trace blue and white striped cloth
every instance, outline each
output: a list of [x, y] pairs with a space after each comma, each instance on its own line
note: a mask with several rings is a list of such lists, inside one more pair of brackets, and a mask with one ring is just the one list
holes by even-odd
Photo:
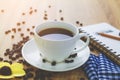
[[120, 66], [119, 66], [106, 57], [104, 54], [100, 54], [99, 56], [94, 56], [96, 55], [91, 54], [88, 61], [86, 62], [84, 66], [83, 66], [86, 73], [87, 73], [89, 80], [120, 80]]

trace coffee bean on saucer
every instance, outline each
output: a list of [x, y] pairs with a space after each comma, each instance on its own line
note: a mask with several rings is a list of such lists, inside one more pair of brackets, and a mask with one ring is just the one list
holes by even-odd
[[45, 64], [46, 60], [46, 59], [42, 59], [42, 60]]
[[56, 61], [54, 61], [50, 64], [53, 66], [57, 65], [56, 64]]
[[65, 63], [70, 63], [74, 62], [74, 60], [65, 60]]
[[73, 53], [75, 54], [71, 54], [68, 58], [75, 58], [77, 55], [77, 53]]

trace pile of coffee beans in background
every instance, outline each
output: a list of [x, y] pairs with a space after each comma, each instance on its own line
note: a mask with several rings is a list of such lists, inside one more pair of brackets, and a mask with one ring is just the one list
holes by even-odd
[[[10, 28], [12, 29], [7, 30], [4, 32], [6, 36], [10, 36], [12, 40], [17, 36], [14, 34], [19, 34], [22, 39], [23, 40], [18, 41], [17, 43], [11, 44], [12, 46], [12, 48], [7, 48], [4, 53], [4, 57], [6, 58], [0, 57], [0, 61], [7, 62], [9, 62], [11, 64], [15, 62], [16, 62], [20, 63], [24, 65], [24, 69], [26, 73], [26, 75], [22, 77], [17, 77], [16, 80], [18, 79], [27, 80], [31, 78], [34, 80], [45, 80], [46, 77], [50, 77], [49, 78], [55, 74], [57, 74], [53, 72], [49, 72], [47, 71], [41, 70], [32, 66], [25, 61], [21, 54], [21, 50], [23, 46], [27, 41], [31, 39], [31, 36], [35, 35], [34, 34], [33, 30], [35, 27], [33, 24], [31, 27], [27, 27], [26, 30], [29, 34], [30, 35], [26, 35], [23, 31], [21, 26], [26, 25], [27, 21], [23, 21], [25, 20], [17, 22], [16, 23], [16, 27]], [[28, 15], [32, 15], [38, 12], [38, 10], [32, 7], [30, 7], [28, 12], [22, 12], [21, 15], [24, 16]], [[45, 10], [44, 13], [43, 20], [49, 20], [48, 18], [49, 14], [48, 16], [48, 11]], [[59, 21], [57, 20], [64, 21], [65, 21], [64, 17], [62, 16], [61, 15], [59, 19], [54, 19], [52, 20]], [[84, 26], [83, 25], [80, 21], [76, 21], [75, 24], [80, 26]], [[72, 60], [65, 60], [65, 63], [71, 63], [74, 61]], [[0, 12], [0, 13], [4, 13], [6, 12], [3, 8]], [[70, 59], [71, 57], [75, 57], [78, 55], [76, 54], [72, 55], [71, 54]], [[60, 8], [59, 13], [62, 14], [63, 10], [61, 9]], [[53, 62], [52, 65], [56, 65], [56, 62]], [[48, 8], [52, 8], [51, 4], [50, 6], [49, 4]], [[9, 34], [11, 35], [8, 35]]]

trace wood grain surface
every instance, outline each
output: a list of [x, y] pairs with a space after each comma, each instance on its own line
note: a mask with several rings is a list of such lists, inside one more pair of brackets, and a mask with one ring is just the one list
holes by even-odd
[[[37, 26], [42, 23], [48, 21], [61, 21], [73, 24], [74, 25], [77, 27], [81, 27], [93, 24], [101, 23], [102, 22], [106, 22], [114, 26], [119, 29], [120, 29], [120, 0], [0, 0], [0, 57], [2, 57], [4, 62], [4, 60], [9, 60], [9, 57], [4, 55], [7, 48], [12, 49], [13, 44], [17, 44], [19, 41], [23, 39], [23, 37], [28, 36], [31, 38], [29, 39], [33, 38], [34, 27]], [[44, 78], [37, 80], [88, 80], [86, 75], [83, 70], [82, 67], [77, 68], [77, 69], [66, 72], [56, 73], [44, 71], [41, 70], [41, 72], [52, 74], [51, 76], [46, 75]], [[21, 79], [22, 80], [21, 78], [15, 78], [10, 80], [17, 80]], [[16, 62], [18, 60], [11, 60], [12, 62]], [[34, 80], [34, 78], [31, 78], [31, 80]]]

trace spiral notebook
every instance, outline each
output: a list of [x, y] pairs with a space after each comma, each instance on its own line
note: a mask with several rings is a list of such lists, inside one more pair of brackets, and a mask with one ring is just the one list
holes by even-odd
[[120, 65], [120, 41], [118, 40], [113, 39], [102, 36], [97, 33], [101, 32], [104, 33], [109, 34], [120, 37], [119, 34], [120, 34], [120, 30], [119, 30], [111, 25], [106, 23], [99, 23], [101, 24], [97, 24], [83, 27], [80, 28], [80, 32], [84, 32], [88, 34], [90, 37], [90, 45], [95, 48], [97, 48], [95, 49], [103, 53], [107, 56], [112, 60], [118, 64]]

